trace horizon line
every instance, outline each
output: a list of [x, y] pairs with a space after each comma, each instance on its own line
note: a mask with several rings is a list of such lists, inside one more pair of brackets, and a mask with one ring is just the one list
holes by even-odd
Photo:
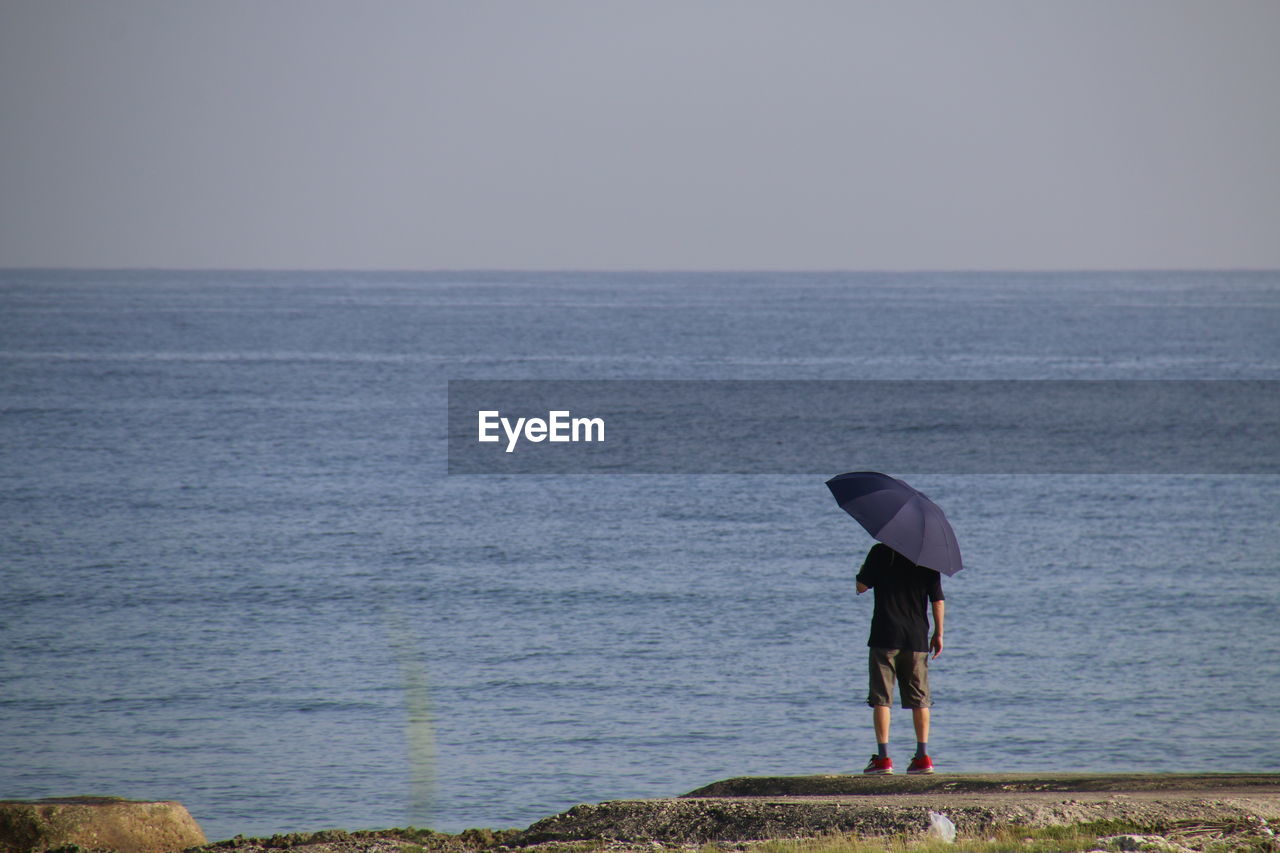
[[1092, 267], [991, 267], [921, 268], [767, 267], [491, 267], [345, 267], [226, 266], [78, 266], [26, 265], [22, 266], [0, 266], [0, 273], [25, 272], [152, 272], [195, 273], [210, 272], [248, 273], [276, 272], [287, 273], [378, 273], [407, 274], [430, 273], [489, 274], [533, 273], [606, 274], [861, 274], [885, 275], [956, 274], [1067, 274], [1092, 273], [1280, 273], [1280, 267], [1247, 266], [1229, 267]]

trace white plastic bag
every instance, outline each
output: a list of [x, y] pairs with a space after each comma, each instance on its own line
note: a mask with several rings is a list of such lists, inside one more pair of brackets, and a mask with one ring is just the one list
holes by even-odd
[[926, 834], [932, 837], [937, 837], [948, 843], [953, 843], [956, 836], [956, 826], [945, 814], [929, 811], [930, 825]]

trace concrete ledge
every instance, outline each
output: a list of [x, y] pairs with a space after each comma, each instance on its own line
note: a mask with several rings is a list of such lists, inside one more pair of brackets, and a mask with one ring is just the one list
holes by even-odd
[[687, 844], [809, 837], [840, 833], [866, 836], [919, 835], [929, 826], [928, 811], [944, 812], [963, 834], [972, 836], [1008, 826], [1040, 827], [1115, 824], [1161, 832], [1197, 824], [1244, 826], [1280, 818], [1280, 776], [1251, 774], [1169, 775], [1003, 775], [894, 777], [833, 776], [736, 779], [715, 783], [679, 798], [609, 802], [580, 806], [533, 824], [518, 837], [517, 845], [593, 840]]
[[176, 802], [146, 802], [107, 797], [75, 797], [24, 801], [0, 801], [0, 853], [27, 853], [70, 845], [91, 849], [112, 850], [122, 853], [169, 853], [208, 843], [204, 833], [185, 807]]
[[785, 777], [742, 777], [716, 782], [683, 795], [683, 798], [809, 796], [866, 796], [886, 794], [1067, 792], [1102, 792], [1251, 791], [1280, 793], [1280, 774], [1242, 774], [1220, 773], [1198, 774], [978, 774], [953, 775], [936, 773], [931, 775], [911, 776], [902, 773], [888, 776], [828, 775]]

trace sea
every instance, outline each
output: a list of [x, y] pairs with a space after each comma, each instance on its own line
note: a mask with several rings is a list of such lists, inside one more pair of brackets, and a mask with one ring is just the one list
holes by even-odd
[[[678, 795], [728, 776], [858, 773], [875, 747], [865, 695], [869, 596], [855, 597], [852, 578], [872, 541], [812, 474], [450, 475], [447, 464], [446, 383], [461, 379], [1152, 379], [1280, 379], [1280, 272], [874, 273], [107, 271], [7, 270], [0, 285], [0, 799], [95, 795], [183, 802], [212, 839], [328, 829], [521, 827], [582, 802]], [[888, 470], [924, 491], [948, 513], [966, 568], [948, 579], [945, 649], [930, 669], [935, 703], [929, 749], [940, 772], [1280, 771], [1280, 475], [1228, 473], [941, 473]], [[914, 748], [909, 712], [895, 710], [890, 755], [903, 765]], [[848, 470], [882, 468], [866, 447], [850, 446]]]

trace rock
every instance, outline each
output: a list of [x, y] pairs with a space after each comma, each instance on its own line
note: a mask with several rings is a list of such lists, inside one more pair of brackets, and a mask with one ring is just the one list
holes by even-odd
[[655, 840], [674, 845], [695, 845], [786, 838], [800, 838], [854, 832], [865, 835], [920, 834], [930, 823], [924, 804], [893, 809], [825, 801], [794, 801], [702, 799], [669, 799], [665, 800], [619, 801], [579, 805], [563, 813], [537, 822], [518, 835], [514, 843], [520, 846], [558, 842], [603, 840], [635, 843]]
[[89, 849], [106, 849], [129, 853], [169, 853], [209, 843], [198, 824], [181, 803], [136, 801], [107, 797], [78, 797], [22, 801], [0, 801], [0, 853], [27, 853], [71, 845]]

